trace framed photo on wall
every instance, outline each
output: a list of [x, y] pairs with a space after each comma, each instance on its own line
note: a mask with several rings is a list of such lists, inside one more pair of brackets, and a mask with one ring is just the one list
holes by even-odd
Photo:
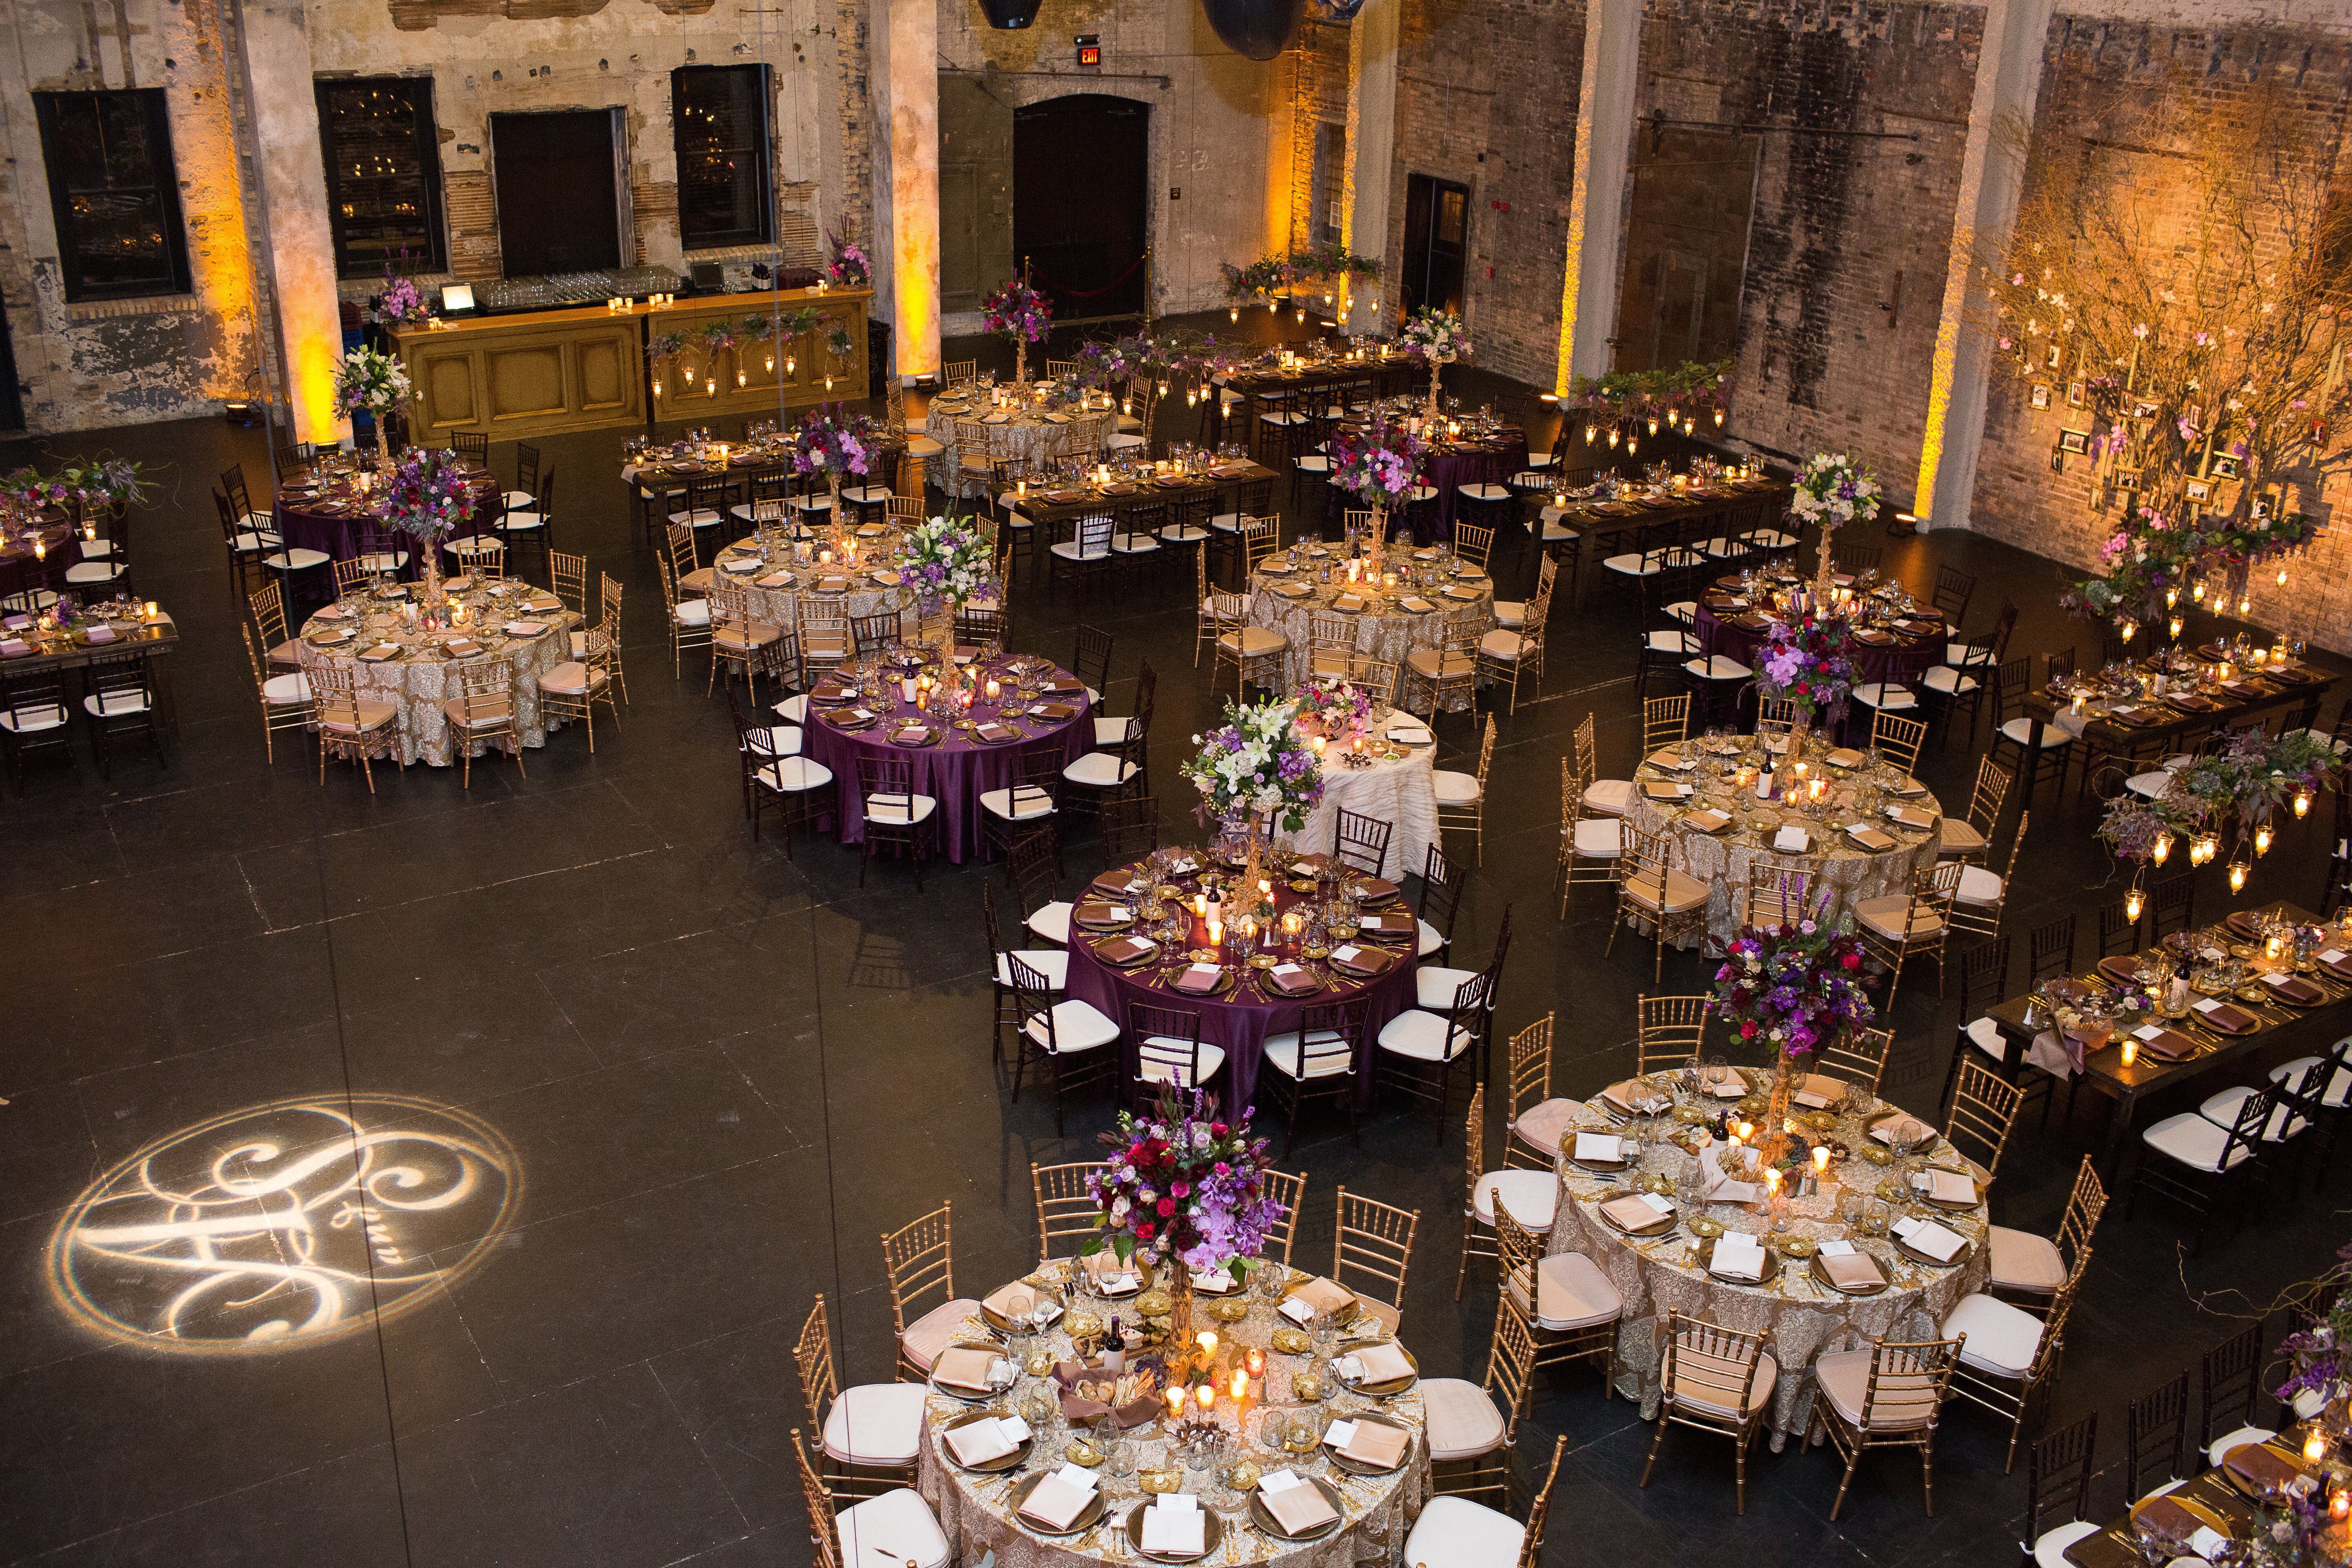
[[2137, 490], [2141, 486], [2140, 470], [2131, 468], [2119, 468], [2111, 471], [2109, 484], [2116, 489]]
[[2036, 383], [2031, 386], [2029, 400], [2032, 407], [2038, 410], [2047, 410], [2052, 405], [2052, 389], [2049, 384]]
[[2241, 477], [2241, 461], [2236, 456], [2224, 453], [2216, 453], [2210, 459], [2209, 473], [2210, 478], [2218, 479], [2234, 479]]
[[2067, 406], [2078, 408], [2084, 406], [2086, 398], [2085, 384], [2080, 381], [2074, 381], [2068, 384], [2066, 395]]
[[2068, 429], [2060, 432], [2058, 443], [2059, 449], [2063, 452], [2077, 454], [2087, 453], [2090, 437], [2089, 431]]
[[2210, 486], [2204, 480], [2189, 480], [2186, 487], [2186, 496], [2189, 500], [2201, 504], [2210, 500], [2211, 492]]

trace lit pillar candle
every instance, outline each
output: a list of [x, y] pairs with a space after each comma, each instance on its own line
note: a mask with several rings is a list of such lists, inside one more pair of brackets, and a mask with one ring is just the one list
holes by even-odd
[[1208, 1412], [1213, 1408], [1217, 1396], [1217, 1391], [1213, 1385], [1204, 1384], [1197, 1389], [1197, 1402], [1203, 1412]]
[[1252, 1377], [1263, 1376], [1265, 1364], [1265, 1352], [1260, 1348], [1251, 1347], [1245, 1352], [1244, 1362], [1246, 1369]]
[[2309, 1464], [2317, 1465], [2325, 1459], [2327, 1447], [2326, 1436], [2322, 1430], [2315, 1426], [2309, 1430], [2303, 1447], [2303, 1456]]
[[1165, 1392], [1165, 1397], [1169, 1406], [1169, 1416], [1171, 1422], [1181, 1416], [1187, 1399], [1186, 1391], [1181, 1387], [1171, 1387]]
[[1219, 1342], [1218, 1335], [1213, 1331], [1202, 1330], [1196, 1336], [1196, 1342], [1204, 1355], [1213, 1357]]
[[1249, 1374], [1244, 1368], [1236, 1367], [1233, 1373], [1230, 1381], [1230, 1396], [1236, 1400], [1243, 1398], [1247, 1392]]
[[1831, 1159], [1831, 1150], [1825, 1145], [1816, 1145], [1812, 1152], [1812, 1158], [1817, 1176], [1825, 1174]]

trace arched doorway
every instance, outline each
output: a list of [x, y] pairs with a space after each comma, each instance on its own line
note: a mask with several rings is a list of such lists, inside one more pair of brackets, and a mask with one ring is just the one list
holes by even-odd
[[1057, 321], [1142, 313], [1147, 269], [1141, 262], [1149, 239], [1147, 191], [1150, 105], [1109, 95], [1084, 94], [1053, 99], [1014, 111], [1013, 248], [1016, 266], [1027, 258], [1033, 281], [1051, 300]]

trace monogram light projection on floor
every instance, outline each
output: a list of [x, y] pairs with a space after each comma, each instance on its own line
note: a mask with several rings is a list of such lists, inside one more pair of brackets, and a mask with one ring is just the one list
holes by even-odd
[[50, 1240], [49, 1274], [58, 1300], [86, 1326], [109, 1336], [174, 1352], [218, 1352], [294, 1347], [364, 1327], [468, 1269], [501, 1230], [519, 1184], [513, 1152], [497, 1131], [462, 1112], [414, 1099], [374, 1096], [289, 1100], [228, 1114], [160, 1140], [110, 1172], [72, 1207]]

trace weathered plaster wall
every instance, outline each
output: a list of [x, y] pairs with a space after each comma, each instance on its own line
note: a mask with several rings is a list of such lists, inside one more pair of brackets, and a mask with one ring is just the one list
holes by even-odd
[[[230, 118], [229, 75], [233, 63], [218, 0], [128, 0], [103, 12], [68, 0], [14, 0], [5, 9], [12, 58], [0, 73], [0, 277], [28, 428], [37, 432], [121, 425], [201, 413], [244, 391], [260, 353], [252, 328], [254, 268]], [[164, 87], [187, 236], [192, 293], [163, 299], [68, 306], [64, 299], [49, 194], [30, 92]]]

